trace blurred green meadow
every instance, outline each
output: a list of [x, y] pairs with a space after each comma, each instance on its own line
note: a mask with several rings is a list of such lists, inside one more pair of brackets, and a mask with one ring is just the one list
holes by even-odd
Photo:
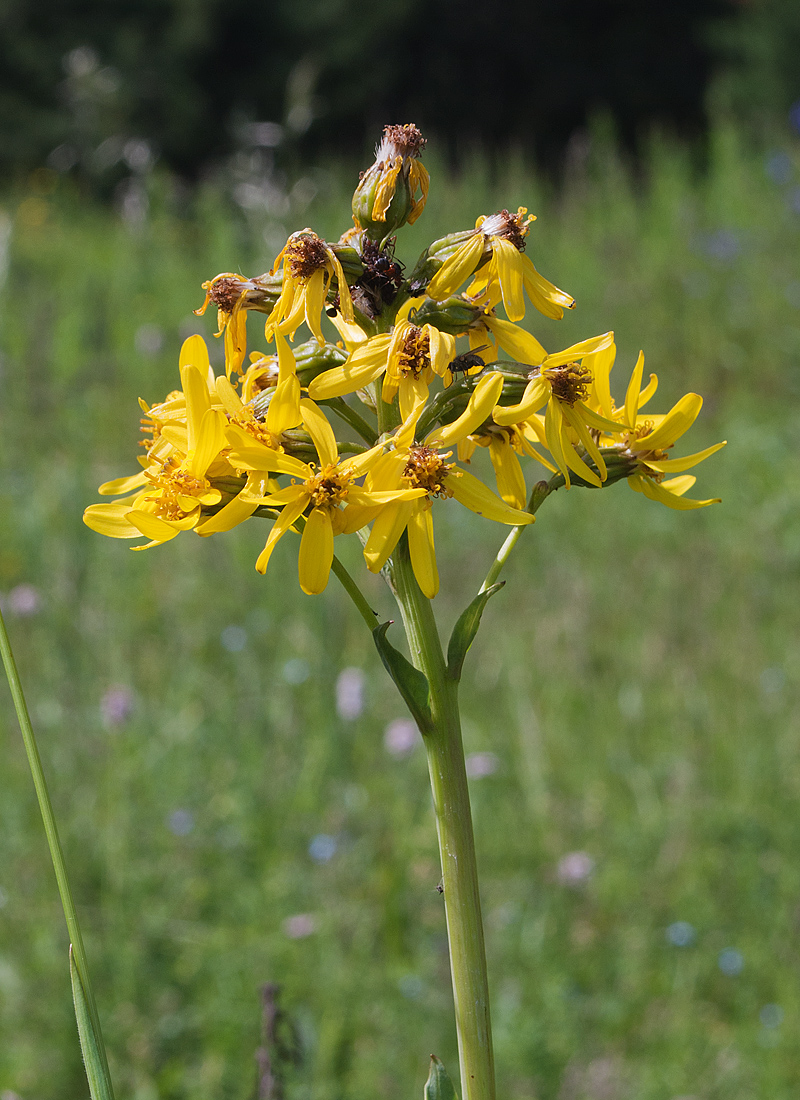
[[[621, 398], [640, 346], [661, 383], [654, 407], [664, 411], [688, 389], [707, 398], [684, 452], [728, 438], [728, 447], [699, 469], [695, 496], [723, 496], [723, 504], [694, 513], [671, 512], [618, 485], [608, 491], [564, 490], [549, 499], [520, 543], [468, 658], [462, 697], [492, 983], [499, 1095], [515, 1100], [787, 1100], [800, 1090], [800, 600], [800, 416], [800, 145], [788, 137], [754, 147], [720, 124], [701, 167], [672, 143], [657, 139], [635, 173], [602, 141], [575, 153], [559, 190], [511, 160], [493, 173], [481, 158], [456, 178], [430, 156], [432, 189], [425, 215], [397, 241], [407, 266], [426, 242], [503, 206], [536, 212], [527, 250], [543, 274], [576, 296], [578, 308], [561, 323], [528, 314], [528, 324], [550, 351], [613, 327], [619, 350], [611, 388]], [[140, 395], [153, 403], [176, 385], [179, 342], [199, 330], [222, 365], [212, 317], [194, 318], [202, 280], [224, 270], [265, 271], [280, 246], [277, 220], [242, 214], [211, 185], [191, 196], [155, 179], [146, 216], [131, 218], [86, 203], [41, 172], [26, 193], [5, 196], [0, 226], [7, 257], [0, 303], [0, 591], [64, 837], [119, 1097], [134, 1100], [249, 1100], [256, 1095], [262, 983], [277, 982], [299, 1060], [285, 1068], [288, 1100], [396, 1100], [420, 1095], [431, 1051], [457, 1070], [438, 860], [424, 755], [362, 622], [333, 578], [323, 597], [304, 597], [296, 582], [296, 541], [283, 540], [264, 578], [253, 567], [267, 528], [257, 520], [210, 540], [187, 536], [141, 555], [89, 531], [80, 521], [100, 482], [135, 470]], [[69, 989], [66, 934], [19, 732], [6, 691], [0, 691], [0, 1087], [2, 1100], [67, 1100], [86, 1095]], [[442, 591], [436, 602], [445, 630], [475, 592], [505, 532], [453, 504], [436, 509]], [[282, 230], [311, 226], [334, 240], [347, 225], [354, 176], [318, 170]], [[385, 620], [395, 612], [381, 580], [367, 576], [365, 589]], [[336, 549], [358, 571], [359, 546]], [[250, 318], [250, 345], [259, 348], [259, 318]]]

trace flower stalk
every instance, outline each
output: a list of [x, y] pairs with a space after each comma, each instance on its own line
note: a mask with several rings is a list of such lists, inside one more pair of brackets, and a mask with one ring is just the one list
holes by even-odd
[[402, 541], [395, 556], [393, 570], [393, 586], [414, 665], [428, 678], [431, 724], [424, 737], [432, 792], [440, 856], [460, 1064], [462, 1100], [495, 1100], [495, 1083], [486, 958], [475, 847], [458, 703], [458, 681], [448, 672], [430, 600], [421, 592], [413, 571], [406, 540]]
[[[182, 388], [144, 410], [141, 471], [101, 485], [100, 495], [122, 498], [86, 508], [85, 523], [113, 539], [149, 539], [133, 549], [156, 547], [187, 531], [203, 537], [223, 534], [254, 516], [273, 519], [255, 568], [263, 574], [276, 547], [289, 531], [299, 533], [298, 580], [305, 594], [320, 595], [334, 572], [372, 634], [382, 661], [419, 727], [426, 747], [438, 836], [460, 1059], [462, 1100], [495, 1100], [495, 1086], [484, 938], [458, 699], [461, 671], [488, 599], [504, 585], [498, 578], [523, 531], [549, 494], [563, 488], [603, 489], [623, 479], [635, 493], [679, 511], [706, 507], [717, 501], [686, 496], [697, 479], [687, 472], [725, 444], [676, 458], [672, 450], [700, 413], [702, 397], [687, 393], [666, 413], [643, 412], [658, 388], [655, 374], [645, 384], [641, 352], [620, 403], [612, 397], [610, 374], [617, 353], [610, 330], [551, 353], [522, 326], [528, 302], [541, 315], [558, 320], [575, 300], [540, 274], [527, 252], [533, 218], [524, 207], [479, 215], [474, 226], [435, 240], [409, 268], [397, 255], [397, 231], [423, 214], [430, 180], [420, 158], [425, 142], [415, 125], [386, 126], [372, 166], [362, 174], [351, 204], [354, 223], [336, 242], [325, 241], [309, 228], [292, 233], [269, 274], [251, 280], [227, 271], [205, 283], [207, 305], [214, 302], [225, 347], [225, 374], [216, 377], [200, 335], [187, 338], [178, 356]], [[511, 528], [476, 596], [458, 619], [444, 655], [431, 603], [440, 586], [434, 539], [434, 517], [450, 499], [486, 521]], [[336, 537], [358, 536], [367, 570], [384, 575], [399, 606], [412, 661], [394, 648], [378, 615], [333, 550]], [[264, 337], [274, 352], [251, 351], [247, 366], [247, 313], [266, 314]], [[482, 480], [480, 464], [468, 469], [477, 448], [487, 448], [496, 491]], [[528, 487], [525, 465], [531, 460], [551, 478]], [[435, 1060], [426, 1095], [434, 1096], [447, 1073]], [[342, 420], [365, 444], [336, 435]], [[295, 342], [304, 327], [312, 338]]]

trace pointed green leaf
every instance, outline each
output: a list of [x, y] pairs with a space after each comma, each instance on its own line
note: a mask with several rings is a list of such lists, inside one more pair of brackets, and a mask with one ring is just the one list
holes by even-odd
[[489, 586], [485, 591], [480, 592], [458, 619], [453, 630], [448, 647], [448, 675], [456, 681], [460, 680], [464, 660], [477, 632], [485, 606], [489, 598], [504, 586], [505, 580]]
[[455, 1088], [441, 1061], [435, 1055], [431, 1055], [431, 1064], [429, 1076], [425, 1086], [423, 1100], [458, 1100]]
[[385, 636], [391, 621], [379, 625], [373, 631], [373, 637], [383, 664], [394, 681], [422, 733], [428, 732], [432, 725], [432, 719], [429, 702], [429, 684], [426, 676], [412, 665], [405, 656], [392, 646]]
[[72, 988], [76, 1018], [86, 1074], [92, 1100], [114, 1100], [114, 1094], [103, 1053], [102, 1037], [97, 1034], [93, 1024], [83, 986], [73, 955], [72, 946], [70, 945], [69, 957]]

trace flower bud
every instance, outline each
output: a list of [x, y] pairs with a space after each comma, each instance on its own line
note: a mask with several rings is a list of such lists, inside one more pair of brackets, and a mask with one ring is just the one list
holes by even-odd
[[319, 374], [334, 367], [342, 365], [347, 359], [347, 352], [333, 344], [327, 343], [321, 347], [316, 340], [309, 340], [293, 349], [297, 371], [297, 375], [303, 387], [307, 387], [311, 380]]
[[420, 215], [425, 204], [429, 180], [428, 173], [419, 160], [425, 141], [420, 131], [413, 124], [385, 126], [382, 140], [376, 151], [376, 162], [362, 175], [352, 201], [352, 210], [355, 224], [375, 240], [384, 240], [406, 223], [412, 224]]

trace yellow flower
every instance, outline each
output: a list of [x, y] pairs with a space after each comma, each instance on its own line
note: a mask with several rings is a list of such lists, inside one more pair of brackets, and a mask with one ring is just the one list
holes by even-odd
[[458, 456], [461, 461], [469, 461], [476, 445], [488, 448], [491, 462], [495, 473], [499, 495], [510, 506], [523, 509], [528, 499], [524, 475], [518, 455], [525, 455], [534, 459], [552, 473], [557, 473], [556, 468], [533, 446], [533, 442], [541, 442], [541, 431], [535, 431], [528, 423], [501, 427], [495, 424], [483, 427], [481, 433], [473, 435], [458, 444]]
[[521, 206], [515, 215], [505, 209], [488, 217], [482, 216], [477, 219], [475, 230], [445, 262], [429, 283], [426, 293], [437, 302], [454, 293], [462, 283], [480, 268], [479, 272], [466, 292], [467, 299], [486, 308], [494, 308], [502, 299], [508, 318], [512, 321], [520, 321], [525, 315], [523, 289], [537, 309], [547, 316], [558, 319], [563, 317], [563, 308], [574, 308], [574, 300], [541, 276], [523, 252], [531, 216], [526, 219], [527, 209]]
[[[118, 495], [134, 489], [141, 490], [115, 504], [92, 505], [84, 512], [84, 522], [95, 531], [115, 538], [131, 538], [144, 535], [152, 541], [134, 549], [144, 549], [170, 540], [182, 531], [195, 528], [201, 520], [202, 510], [219, 504], [222, 498], [220, 490], [212, 485], [209, 474], [233, 472], [223, 459], [221, 470], [213, 471], [225, 443], [222, 412], [212, 407], [207, 380], [195, 364], [185, 362], [181, 368], [186, 405], [186, 427], [163, 427], [158, 440], [173, 452], [165, 458], [156, 458], [151, 448], [149, 465], [141, 474], [107, 483], [100, 487], [101, 495]], [[185, 455], [181, 455], [179, 446], [185, 446]]]
[[194, 311], [195, 315], [202, 316], [212, 300], [217, 306], [218, 330], [216, 336], [224, 335], [226, 375], [230, 377], [233, 372], [239, 373], [245, 356], [246, 348], [246, 323], [247, 311], [244, 305], [248, 291], [255, 287], [254, 282], [234, 273], [225, 272], [202, 284], [202, 288], [207, 292], [203, 305]]
[[429, 188], [429, 174], [419, 158], [426, 142], [419, 129], [412, 124], [385, 126], [380, 144], [376, 147], [375, 163], [364, 173], [353, 197], [352, 209], [356, 227], [375, 229], [377, 224], [389, 234], [406, 223], [413, 224], [423, 212]]
[[444, 376], [455, 353], [455, 338], [429, 324], [418, 327], [407, 320], [407, 314], [416, 303], [413, 299], [402, 308], [391, 334], [380, 334], [355, 347], [345, 363], [320, 374], [309, 385], [309, 396], [318, 401], [352, 393], [384, 375], [382, 394], [384, 401], [390, 403], [398, 392], [401, 418], [405, 420], [417, 403], [427, 401], [429, 387], [435, 375]]
[[363, 553], [369, 569], [377, 573], [388, 560], [403, 532], [407, 531], [412, 566], [422, 592], [429, 598], [434, 598], [439, 588], [431, 510], [433, 500], [454, 498], [470, 510], [489, 519], [510, 525], [533, 523], [533, 516], [507, 504], [476, 477], [446, 461], [451, 454], [450, 448], [469, 435], [487, 419], [502, 389], [502, 377], [494, 371], [482, 378], [471, 395], [465, 412], [451, 424], [432, 430], [422, 443], [415, 443], [415, 428], [422, 406], [418, 405], [394, 437], [394, 449], [383, 457], [367, 478], [367, 487], [377, 483], [386, 488], [405, 487], [424, 490], [418, 499], [400, 499], [385, 506], [375, 519]]
[[[421, 491], [402, 487], [389, 490], [367, 489], [355, 483], [382, 457], [387, 445], [381, 443], [368, 452], [340, 460], [333, 430], [321, 410], [310, 399], [300, 401], [303, 425], [311, 437], [320, 460], [319, 466], [305, 462], [247, 438], [238, 428], [228, 428], [227, 437], [231, 447], [230, 460], [237, 468], [250, 471], [250, 480], [240, 496], [243, 501], [258, 506], [281, 509], [256, 564], [256, 569], [263, 574], [278, 540], [307, 512], [299, 552], [298, 569], [301, 588], [308, 594], [318, 594], [326, 588], [333, 559], [333, 542], [335, 534], [352, 533], [363, 525], [363, 508], [379, 510], [390, 502], [422, 495]], [[290, 475], [292, 483], [276, 491], [259, 490], [258, 477], [265, 484], [269, 473]]]
[[[497, 406], [493, 413], [494, 422], [502, 426], [518, 426], [527, 423], [538, 434], [534, 416], [545, 404], [544, 431], [546, 443], [558, 468], [564, 477], [566, 486], [570, 487], [570, 470], [597, 488], [607, 476], [605, 462], [590, 431], [609, 430], [613, 422], [591, 409], [586, 403], [593, 381], [591, 370], [580, 361], [606, 348], [614, 341], [612, 332], [575, 344], [559, 353], [546, 356], [541, 366], [532, 370], [521, 401], [513, 406]], [[580, 444], [595, 463], [597, 474], [589, 467], [576, 450], [576, 444]]]
[[[608, 431], [600, 437], [601, 446], [637, 460], [637, 470], [627, 479], [631, 488], [649, 498], [677, 510], [691, 510], [719, 502], [720, 498], [697, 500], [683, 496], [696, 482], [695, 476], [684, 473], [726, 445], [726, 440], [696, 453], [680, 458], [670, 458], [668, 454], [679, 438], [692, 426], [702, 407], [702, 396], [692, 393], [686, 394], [665, 414], [641, 415], [640, 411], [656, 391], [658, 379], [651, 374], [649, 383], [642, 389], [644, 353], [640, 352], [629, 383], [623, 408], [617, 410], [610, 396], [608, 377], [614, 361], [614, 349], [613, 345], [602, 354], [597, 356], [594, 399], [608, 420], [620, 420], [616, 431]], [[664, 480], [668, 473], [681, 475]]]
[[326, 343], [320, 327], [320, 318], [332, 280], [337, 279], [339, 310], [346, 321], [352, 323], [354, 319], [352, 300], [340, 261], [328, 244], [309, 228], [291, 234], [286, 245], [277, 258], [273, 270], [283, 264], [283, 284], [281, 294], [267, 319], [265, 329], [270, 340], [272, 329], [293, 336], [297, 328], [305, 321], [321, 346]]

